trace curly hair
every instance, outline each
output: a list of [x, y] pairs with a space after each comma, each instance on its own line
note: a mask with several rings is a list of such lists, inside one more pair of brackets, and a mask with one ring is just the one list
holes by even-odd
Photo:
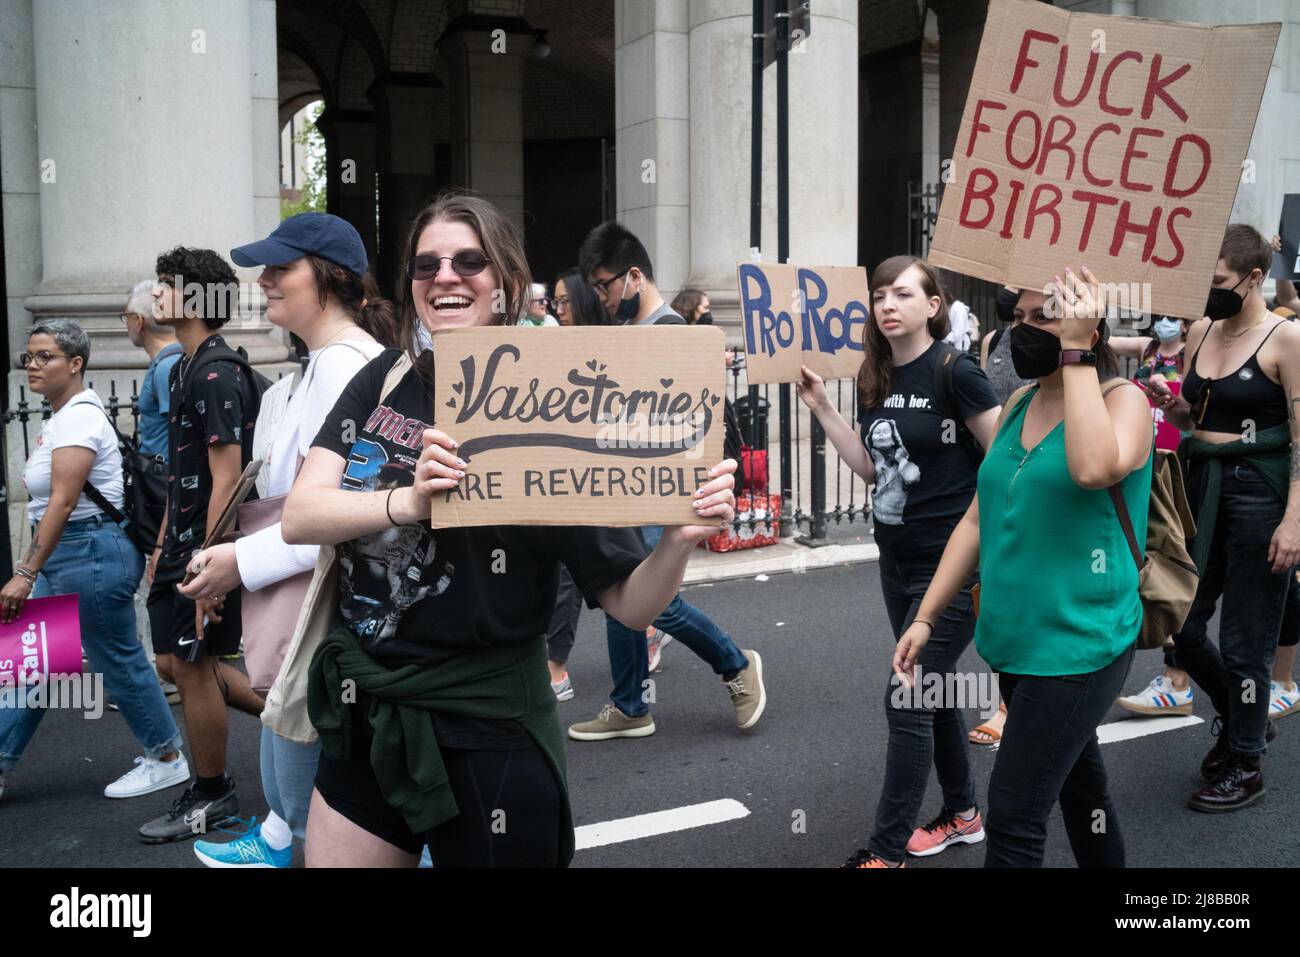
[[[155, 271], [159, 279], [170, 278], [182, 290], [187, 305], [192, 302], [199, 305], [204, 325], [213, 330], [219, 329], [237, 313], [240, 299], [238, 280], [231, 265], [218, 253], [209, 249], [200, 249], [178, 246], [157, 256]], [[191, 295], [191, 290], [202, 295]]]

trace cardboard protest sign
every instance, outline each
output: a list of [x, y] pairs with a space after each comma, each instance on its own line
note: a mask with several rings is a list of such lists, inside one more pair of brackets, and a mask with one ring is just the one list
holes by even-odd
[[802, 381], [800, 366], [805, 365], [827, 380], [856, 376], [862, 360], [862, 339], [869, 312], [868, 275], [863, 267], [825, 267], [784, 264], [737, 263], [742, 327], [746, 343], [748, 378], [751, 384]]
[[69, 594], [27, 600], [15, 621], [0, 625], [0, 689], [6, 685], [23, 687], [40, 683], [53, 675], [78, 675], [83, 670], [77, 595]]
[[516, 327], [483, 327], [434, 333], [436, 427], [458, 441], [457, 454], [468, 463], [467, 476], [455, 490], [434, 497], [431, 519], [434, 528], [495, 524], [616, 526], [718, 524], [698, 521], [691, 504], [696, 490], [708, 480], [707, 471], [723, 459], [724, 332], [714, 327], [650, 326], [520, 329]]
[[1272, 266], [1269, 273], [1270, 277], [1295, 281], [1300, 280], [1300, 194], [1286, 194], [1284, 198], [1278, 233], [1281, 238], [1281, 250], [1274, 253]]
[[1085, 265], [1102, 281], [1138, 297], [1127, 309], [1196, 319], [1202, 315], [1281, 25], [1214, 26], [1067, 12], [1032, 0], [992, 0], [929, 255], [931, 265], [1023, 288], [1040, 289], [1068, 265]]

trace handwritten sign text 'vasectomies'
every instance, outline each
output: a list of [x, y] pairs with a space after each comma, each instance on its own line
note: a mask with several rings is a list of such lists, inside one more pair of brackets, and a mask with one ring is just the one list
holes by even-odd
[[435, 333], [435, 426], [459, 442], [458, 455], [468, 462], [467, 476], [457, 489], [433, 498], [433, 528], [495, 524], [629, 526], [719, 523], [698, 522], [692, 505], [695, 491], [708, 481], [707, 471], [723, 459], [724, 333], [715, 327], [662, 326], [557, 328], [484, 327]]
[[825, 267], [784, 264], [737, 263], [742, 329], [746, 343], [748, 381], [752, 384], [792, 382], [801, 381], [801, 364], [827, 380], [856, 376], [862, 360], [864, 327], [869, 318], [867, 272], [861, 267]]
[[1031, 0], [991, 0], [929, 258], [932, 265], [1023, 288], [1040, 289], [1067, 265], [1085, 265], [1103, 282], [1142, 288], [1147, 311], [1189, 318], [1200, 318], [1239, 181], [1254, 181], [1246, 155], [1281, 25], [1214, 26], [1068, 12]]

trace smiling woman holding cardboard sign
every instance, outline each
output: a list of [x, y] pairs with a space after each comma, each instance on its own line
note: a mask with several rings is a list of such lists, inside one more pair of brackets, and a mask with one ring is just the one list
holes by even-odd
[[[454, 437], [426, 426], [435, 416], [428, 352], [418, 352], [421, 332], [501, 324], [520, 312], [530, 278], [517, 230], [492, 204], [473, 196], [448, 196], [425, 208], [412, 227], [404, 254], [408, 278], [401, 316], [412, 346], [386, 352], [359, 373], [327, 418], [283, 510], [285, 541], [338, 546], [338, 585], [328, 589], [328, 560], [317, 567], [330, 623], [308, 634], [298, 637], [277, 683], [307, 680], [309, 716], [275, 713], [275, 687], [266, 707], [291, 736], [319, 729], [323, 751], [308, 823], [308, 866], [414, 866], [426, 842], [438, 866], [551, 866], [567, 864], [575, 847], [565, 779], [563, 741], [547, 673], [544, 637], [554, 603], [559, 565], [565, 564], [585, 597], [632, 627], [645, 628], [675, 595], [692, 548], [715, 526], [671, 527], [648, 558], [634, 531], [583, 527], [518, 527], [428, 528], [433, 496], [458, 486], [466, 474]], [[732, 520], [734, 461], [710, 468], [711, 478], [694, 496], [699, 517]], [[303, 647], [323, 630], [318, 648]]]

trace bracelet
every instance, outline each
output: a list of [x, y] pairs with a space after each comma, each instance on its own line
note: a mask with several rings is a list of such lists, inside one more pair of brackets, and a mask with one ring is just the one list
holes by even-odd
[[918, 623], [918, 622], [929, 626], [931, 633], [935, 632], [934, 631], [934, 624], [930, 621], [918, 618], [914, 618], [913, 624]]
[[15, 573], [29, 582], [34, 585], [38, 575], [20, 564], [15, 567]]
[[391, 524], [396, 528], [399, 524], [392, 517], [390, 508], [392, 495], [398, 489], [396, 487], [390, 489], [385, 502], [386, 514]]

